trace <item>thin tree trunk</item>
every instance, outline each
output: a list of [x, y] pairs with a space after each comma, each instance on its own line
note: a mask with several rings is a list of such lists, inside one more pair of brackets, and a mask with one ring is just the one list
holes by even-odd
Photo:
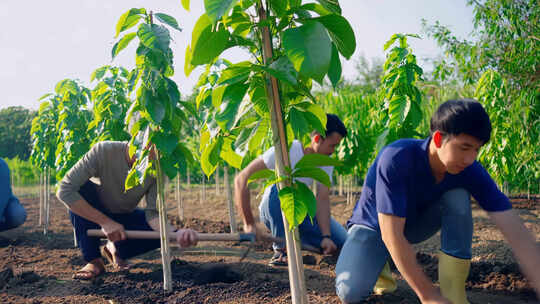
[[45, 169], [45, 183], [44, 187], [45, 191], [44, 200], [44, 221], [43, 234], [46, 235], [48, 230], [49, 220], [49, 169], [47, 166]]
[[167, 209], [165, 204], [164, 183], [164, 179], [160, 164], [160, 152], [156, 150], [157, 172], [157, 186], [158, 190], [157, 197], [157, 201], [159, 216], [160, 235], [163, 272], [163, 286], [164, 290], [168, 291], [172, 291], [172, 274], [171, 267], [170, 250], [168, 234], [167, 213]]
[[[283, 121], [278, 83], [276, 78], [266, 73], [266, 92], [271, 118], [271, 125], [273, 133], [273, 141], [275, 149], [275, 153], [276, 169], [279, 176], [286, 176], [285, 166], [290, 167], [286, 134]], [[300, 249], [300, 239], [297, 228], [291, 233], [286, 217], [282, 214], [288, 254], [288, 265], [292, 303], [295, 304], [302, 304], [307, 303], [307, 298], [302, 260]], [[268, 65], [273, 56], [272, 40], [268, 26], [262, 26], [263, 54], [264, 64]], [[266, 19], [266, 12], [261, 3], [257, 3], [258, 15], [262, 24]], [[282, 189], [287, 186], [285, 182], [278, 183], [278, 188]]]
[[225, 188], [227, 193], [226, 195], [228, 206], [229, 213], [229, 217], [231, 233], [237, 233], [237, 226], [235, 212], [235, 208], [233, 200], [232, 187], [232, 186], [229, 180], [229, 168], [228, 166], [224, 166], [224, 172], [223, 179], [225, 184]]
[[204, 173], [203, 172], [202, 179], [201, 195], [200, 198], [200, 204], [204, 204], [204, 203], [206, 200], [206, 177]]

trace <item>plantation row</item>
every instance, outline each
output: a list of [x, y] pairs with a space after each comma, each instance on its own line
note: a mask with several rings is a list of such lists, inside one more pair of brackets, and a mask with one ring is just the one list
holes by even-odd
[[[233, 1], [205, 0], [206, 13], [199, 17], [184, 56], [184, 71], [187, 76], [198, 66], [204, 67], [193, 96], [188, 98], [180, 96], [179, 85], [173, 80], [175, 51], [170, 48], [170, 30], [180, 30], [180, 26], [173, 16], [134, 8], [122, 15], [116, 26], [117, 41], [112, 50], [113, 59], [131, 43], [136, 43], [135, 68], [129, 71], [123, 67], [108, 65], [96, 69], [89, 78], [93, 88], [87, 88], [79, 80], [67, 79], [59, 81], [52, 92], [42, 96], [38, 115], [32, 122], [32, 162], [46, 174], [40, 179], [46, 182], [51, 174], [58, 180], [96, 143], [104, 140], [129, 141], [129, 156], [136, 158], [124, 184], [126, 190], [143, 183], [147, 176], [156, 176], [161, 224], [165, 226], [164, 179], [201, 171], [208, 177], [215, 173], [217, 167], [242, 169], [272, 145], [276, 148], [276, 170], [266, 170], [254, 177], [265, 178], [264, 185], [279, 184], [282, 209], [291, 228], [298, 226], [306, 216], [314, 216], [314, 193], [303, 191], [294, 178], [309, 177], [329, 186], [330, 179], [317, 166], [339, 164], [336, 160], [321, 156], [307, 158], [291, 168], [287, 150], [294, 138], [308, 144], [313, 129], [323, 134], [327, 112], [337, 114], [346, 124], [349, 134], [337, 150], [337, 156], [344, 164], [336, 168], [340, 175], [364, 177], [378, 150], [388, 143], [404, 137], [422, 138], [429, 134], [429, 116], [440, 103], [451, 98], [472, 97], [484, 104], [493, 124], [493, 139], [482, 150], [479, 159], [506, 191], [536, 191], [540, 185], [539, 137], [540, 127], [537, 85], [496, 62], [484, 65], [469, 64], [490, 58], [491, 47], [479, 48], [471, 43], [458, 41], [442, 25], [426, 26], [426, 32], [447, 49], [448, 58], [436, 64], [434, 74], [426, 76], [408, 42], [420, 36], [409, 34], [394, 34], [384, 46], [386, 57], [376, 85], [365, 89], [342, 79], [341, 58], [350, 59], [356, 48], [357, 42], [350, 24], [342, 15], [338, 1], [271, 1], [269, 6], [254, 0]], [[245, 61], [233, 63], [220, 57], [229, 47], [245, 50]], [[482, 26], [501, 27], [499, 23], [491, 24], [491, 16], [476, 12]], [[292, 293], [302, 289], [302, 274], [290, 280]], [[168, 239], [162, 236], [163, 261], [166, 269]], [[288, 247], [291, 266], [301, 262], [294, 259], [296, 249]], [[170, 274], [165, 276], [165, 289], [170, 289]], [[491, 34], [499, 36], [505, 33], [496, 28]], [[189, 10], [189, 1], [182, 0], [182, 5]], [[315, 82], [322, 90], [314, 91]], [[510, 61], [519, 57], [506, 56]]]

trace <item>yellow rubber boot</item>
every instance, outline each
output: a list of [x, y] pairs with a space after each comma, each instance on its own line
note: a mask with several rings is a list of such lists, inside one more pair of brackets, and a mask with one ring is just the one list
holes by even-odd
[[392, 274], [388, 262], [387, 261], [383, 268], [373, 289], [373, 293], [377, 295], [381, 295], [384, 293], [389, 293], [393, 292], [397, 289], [397, 285], [396, 282], [392, 276]]
[[469, 304], [465, 290], [465, 283], [469, 274], [470, 266], [470, 259], [462, 259], [450, 256], [440, 251], [439, 258], [438, 272], [441, 294], [448, 299], [454, 304]]

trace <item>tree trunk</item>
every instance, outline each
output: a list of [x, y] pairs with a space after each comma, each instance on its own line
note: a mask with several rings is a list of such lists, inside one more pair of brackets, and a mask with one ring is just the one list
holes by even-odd
[[339, 186], [338, 195], [341, 196], [343, 195], [343, 175], [339, 175]]
[[178, 174], [176, 183], [176, 187], [177, 197], [176, 196], [177, 203], [177, 207], [178, 217], [180, 221], [183, 221], [184, 220], [184, 216], [183, 199], [181, 191], [181, 176], [182, 175]]
[[[286, 175], [285, 166], [290, 167], [290, 161], [288, 151], [287, 141], [280, 101], [279, 86], [276, 78], [266, 73], [266, 92], [271, 118], [271, 125], [273, 133], [273, 140], [275, 151], [276, 170], [278, 175], [282, 176]], [[286, 217], [282, 214], [285, 231], [286, 243], [288, 254], [288, 265], [292, 303], [295, 304], [302, 304], [307, 303], [307, 298], [302, 260], [300, 249], [300, 239], [297, 228], [291, 233]], [[268, 26], [262, 26], [263, 54], [264, 64], [268, 65], [273, 57], [272, 40]], [[259, 18], [262, 24], [266, 19], [266, 11], [259, 2], [257, 6]], [[278, 183], [278, 188], [282, 189], [288, 185], [284, 182]]]
[[46, 235], [47, 233], [49, 222], [49, 209], [50, 211], [49, 204], [49, 169], [47, 166], [45, 169], [45, 178], [44, 176], [45, 181], [44, 190], [45, 188], [44, 203], [44, 221], [43, 234]]

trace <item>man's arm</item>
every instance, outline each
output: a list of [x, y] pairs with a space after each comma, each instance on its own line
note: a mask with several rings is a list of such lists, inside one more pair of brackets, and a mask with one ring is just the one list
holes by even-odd
[[442, 296], [437, 288], [436, 289], [432, 283], [424, 273], [422, 269], [418, 264], [416, 260], [416, 256], [413, 248], [404, 235], [405, 218], [395, 216], [381, 213], [378, 213], [379, 222], [382, 238], [397, 268], [420, 299], [422, 303], [451, 303]]
[[[322, 235], [331, 235], [330, 220], [331, 215], [330, 208], [329, 188], [322, 184], [315, 181], [313, 181], [317, 183], [317, 205], [316, 216], [318, 225]], [[334, 252], [337, 248], [334, 242], [329, 238], [323, 238], [320, 245], [323, 250], [324, 254], [330, 254]]]
[[500, 230], [510, 245], [520, 265], [522, 270], [530, 282], [531, 286], [535, 289], [537, 296], [540, 297], [540, 268], [540, 249], [534, 238], [524, 225], [522, 221], [515, 211], [511, 209], [506, 211], [494, 212], [490, 212], [488, 213], [491, 219]]
[[9, 169], [7, 165], [4, 160], [0, 159], [0, 222], [5, 222], [4, 212], [10, 199], [12, 195], [10, 181], [10, 174]]
[[235, 187], [235, 201], [237, 208], [240, 212], [243, 220], [244, 227], [244, 231], [248, 233], [256, 233], [256, 229], [255, 222], [251, 208], [250, 201], [250, 195], [248, 187], [247, 182], [250, 176], [256, 172], [267, 168], [262, 158], [258, 158], [254, 160], [236, 176], [234, 185]]
[[126, 237], [123, 225], [120, 224], [108, 217], [104, 214], [90, 205], [83, 199], [76, 201], [70, 205], [69, 204], [69, 209], [76, 214], [82, 217], [99, 225], [109, 240], [113, 242], [126, 239]]

